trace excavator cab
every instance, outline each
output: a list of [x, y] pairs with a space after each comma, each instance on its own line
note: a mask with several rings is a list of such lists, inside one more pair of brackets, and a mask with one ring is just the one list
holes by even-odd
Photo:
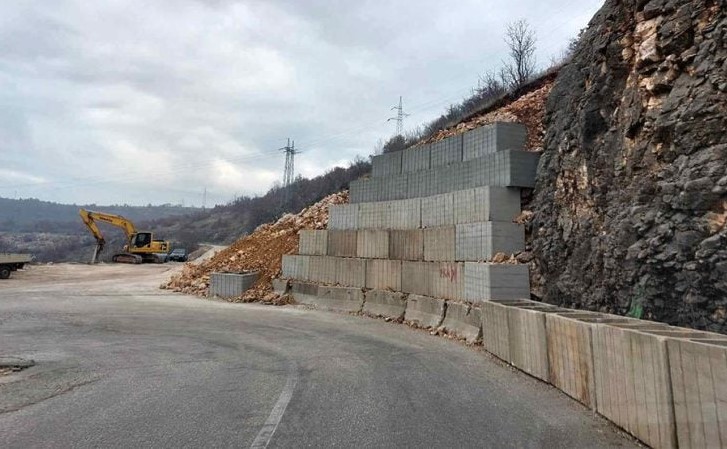
[[147, 247], [151, 244], [152, 240], [152, 232], [139, 232], [132, 237], [132, 248], [143, 248]]

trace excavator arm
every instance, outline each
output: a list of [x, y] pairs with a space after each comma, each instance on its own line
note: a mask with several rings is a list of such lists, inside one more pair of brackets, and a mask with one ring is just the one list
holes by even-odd
[[137, 231], [133, 223], [122, 216], [100, 212], [89, 211], [84, 209], [80, 209], [79, 213], [84, 223], [93, 235], [96, 240], [96, 246], [91, 263], [96, 263], [98, 255], [102, 250], [105, 244], [105, 240], [97, 224], [97, 220], [123, 229], [126, 235], [128, 241]]

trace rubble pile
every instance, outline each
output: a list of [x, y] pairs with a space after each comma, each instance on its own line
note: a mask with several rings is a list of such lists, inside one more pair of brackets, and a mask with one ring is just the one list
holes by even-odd
[[290, 298], [280, 297], [272, 292], [271, 280], [280, 275], [282, 254], [296, 254], [298, 246], [298, 231], [305, 229], [325, 229], [328, 222], [328, 206], [338, 204], [348, 203], [348, 192], [344, 191], [328, 196], [297, 214], [286, 214], [274, 223], [268, 223], [260, 226], [251, 234], [240, 239], [208, 260], [197, 265], [189, 263], [185, 264], [181, 273], [172, 277], [162, 288], [184, 293], [207, 296], [209, 288], [210, 274], [214, 272], [224, 272], [235, 273], [259, 271], [258, 281], [237, 301], [244, 302], [258, 301], [282, 305], [288, 302]]
[[526, 126], [528, 130], [527, 148], [532, 150], [543, 149], [545, 132], [544, 124], [545, 104], [549, 94], [554, 84], [554, 78], [550, 78], [537, 88], [519, 97], [510, 103], [496, 109], [474, 117], [447, 129], [441, 130], [423, 143], [435, 142], [497, 121], [506, 122], [517, 122]]

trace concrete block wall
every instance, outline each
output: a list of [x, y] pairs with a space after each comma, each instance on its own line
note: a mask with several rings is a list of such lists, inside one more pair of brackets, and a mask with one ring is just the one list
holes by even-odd
[[430, 165], [431, 147], [428, 145], [421, 145], [402, 151], [402, 173], [405, 173], [430, 170]]
[[463, 134], [463, 160], [469, 160], [478, 158], [485, 155], [508, 149], [522, 149], [525, 145], [527, 138], [527, 128], [523, 125], [516, 123], [506, 123], [500, 122], [480, 127]]
[[396, 151], [398, 152], [393, 152], [375, 156], [372, 159], [372, 177], [384, 177], [384, 176], [401, 174], [402, 170], [402, 151]]
[[463, 161], [463, 136], [462, 134], [447, 138], [440, 141], [430, 144], [431, 148], [430, 165], [432, 168], [440, 166], [444, 166]]
[[326, 230], [301, 230], [299, 233], [299, 254], [308, 255], [328, 255], [328, 235]]
[[330, 230], [343, 230], [358, 229], [360, 228], [359, 221], [360, 212], [359, 211], [360, 204], [345, 204], [343, 205], [335, 205], [329, 206], [329, 217], [327, 229]]

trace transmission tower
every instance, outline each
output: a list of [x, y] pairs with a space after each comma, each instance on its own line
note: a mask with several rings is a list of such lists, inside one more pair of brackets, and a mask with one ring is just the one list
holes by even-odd
[[403, 118], [410, 115], [403, 112], [403, 105], [402, 98], [400, 95], [398, 106], [394, 106], [390, 109], [398, 111], [396, 117], [389, 118], [387, 121], [396, 121], [396, 135], [402, 135], [403, 129]]
[[301, 151], [295, 149], [295, 143], [288, 138], [287, 145], [279, 150], [285, 152], [285, 164], [283, 180], [284, 198], [284, 202], [283, 207], [287, 207], [289, 205], [293, 181], [294, 181], [294, 158], [295, 154], [299, 154]]

